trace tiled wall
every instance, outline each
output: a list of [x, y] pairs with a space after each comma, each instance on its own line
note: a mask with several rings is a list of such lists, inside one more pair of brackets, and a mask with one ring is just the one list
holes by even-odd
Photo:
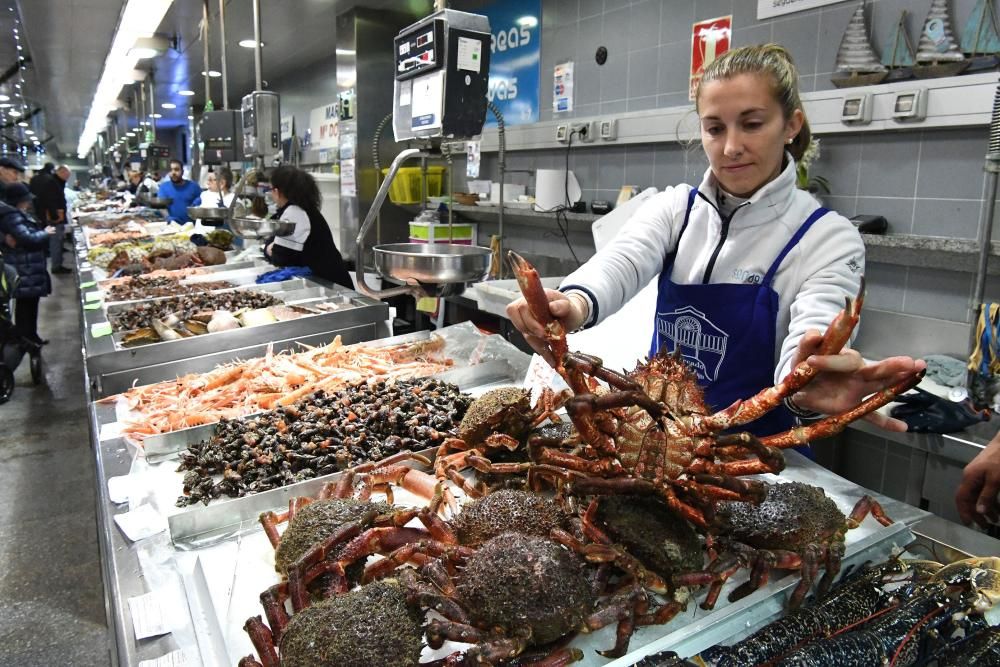
[[[804, 92], [832, 88], [829, 78], [843, 31], [858, 3], [851, 1], [760, 22], [756, 21], [756, 3], [752, 0], [543, 0], [541, 119], [593, 116], [686, 104], [691, 22], [732, 13], [734, 46], [775, 40], [790, 49], [800, 70], [800, 87]], [[975, 239], [985, 192], [983, 165], [988, 133], [985, 128], [823, 136], [821, 158], [813, 170], [829, 179], [833, 190], [824, 203], [845, 215], [875, 213], [888, 217], [891, 232]], [[573, 146], [569, 164], [580, 182], [585, 200], [614, 200], [623, 183], [641, 186], [699, 182], [708, 164], [699, 145], [668, 144], [605, 147]], [[957, 321], [966, 321], [975, 277], [967, 273], [868, 263], [869, 307]], [[868, 7], [876, 48], [880, 49], [905, 8], [911, 36], [919, 34], [930, 0], [869, 0]], [[550, 82], [553, 65], [570, 59], [575, 62], [575, 108], [573, 113], [552, 115]], [[565, 164], [565, 150], [510, 152], [507, 165], [513, 169], [559, 168]], [[954, 25], [962, 27], [974, 4], [974, 0], [952, 0]], [[531, 234], [519, 239], [513, 227], [508, 233], [510, 247], [532, 246]], [[610, 51], [606, 65], [597, 67], [593, 55], [600, 44]], [[1000, 281], [993, 279], [987, 282], [987, 297], [1000, 300]], [[484, 157], [483, 178], [495, 177], [495, 160]], [[508, 181], [532, 186], [531, 174], [514, 173]], [[594, 250], [588, 246], [576, 253], [585, 257]], [[995, 225], [994, 238], [1000, 240], [1000, 221]], [[580, 244], [586, 246], [589, 239], [580, 234]]]

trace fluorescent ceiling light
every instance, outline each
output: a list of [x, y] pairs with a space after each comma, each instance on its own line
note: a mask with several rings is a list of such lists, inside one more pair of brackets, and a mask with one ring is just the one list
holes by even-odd
[[29, 125], [26, 121], [22, 121], [18, 123], [18, 126], [23, 127], [28, 127]]
[[19, 117], [22, 115], [20, 111], [16, 109], [10, 109], [12, 110], [8, 112], [10, 116], [15, 117]]
[[[248, 39], [243, 39], [238, 42], [239, 46], [246, 48], [255, 48], [255, 41], [252, 37]], [[266, 45], [261, 41], [259, 46], [263, 47]]]
[[[208, 72], [208, 76], [212, 78], [222, 77], [221, 76], [221, 72], [214, 70], [209, 70]], [[205, 71], [201, 71], [202, 76], [205, 76]]]
[[165, 52], [169, 47], [169, 42], [165, 37], [157, 36], [151, 36], [147, 37], [137, 37], [128, 52], [129, 56], [139, 59], [144, 59], [153, 58]]
[[0, 109], [11, 108], [14, 104], [7, 102], [3, 103], [0, 103]]
[[152, 118], [157, 119], [162, 118], [162, 114], [156, 113], [154, 113], [150, 115]]
[[355, 50], [345, 49], [339, 49], [339, 48], [334, 51], [338, 55], [356, 55], [356, 51]]
[[177, 93], [182, 96], [194, 96], [195, 92], [192, 90], [181, 90]]
[[10, 100], [10, 96], [5, 94], [0, 94], [0, 102], [6, 102]]
[[194, 118], [194, 116], [193, 115], [189, 115], [186, 117], [190, 120], [193, 120]]
[[176, 108], [176, 104], [168, 102], [166, 102], [161, 104], [162, 109], [174, 109]]
[[152, 36], [172, 4], [174, 0], [128, 0], [121, 14], [110, 49], [105, 60], [101, 78], [97, 86], [85, 126], [78, 145], [78, 157], [85, 158], [105, 125], [108, 111], [113, 110], [122, 86], [132, 82], [132, 73], [138, 61], [137, 57], [129, 54], [129, 50], [134, 46], [137, 38]]
[[33, 130], [27, 129], [29, 130], [25, 130], [25, 134], [30, 135], [31, 135], [35, 134]]
[[530, 15], [519, 17], [516, 22], [519, 26], [527, 28], [532, 28], [538, 26], [538, 20], [536, 16]]

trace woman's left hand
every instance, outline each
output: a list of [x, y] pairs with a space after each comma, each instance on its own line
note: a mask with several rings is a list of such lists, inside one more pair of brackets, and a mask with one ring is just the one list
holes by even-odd
[[[906, 379], [926, 367], [926, 362], [902, 356], [888, 358], [868, 365], [857, 351], [846, 347], [837, 355], [817, 355], [824, 336], [819, 331], [811, 330], [802, 337], [792, 364], [793, 369], [802, 359], [819, 371], [813, 380], [792, 397], [793, 402], [801, 408], [825, 414], [836, 414], [856, 406], [867, 396]], [[877, 412], [866, 414], [865, 419], [888, 431], [906, 432], [906, 423]]]

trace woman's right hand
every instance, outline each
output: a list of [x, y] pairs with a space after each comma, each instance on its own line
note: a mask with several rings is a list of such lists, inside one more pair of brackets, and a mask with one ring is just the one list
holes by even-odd
[[55, 226], [51, 225], [44, 227], [45, 232], [50, 235], [54, 235], [57, 231]]
[[[557, 362], [552, 356], [551, 351], [545, 339], [544, 323], [535, 318], [525, 299], [522, 297], [510, 303], [506, 308], [507, 315], [514, 325], [524, 336], [529, 345], [551, 365], [555, 366]], [[556, 319], [560, 321], [567, 332], [574, 331], [584, 324], [589, 316], [589, 305], [583, 297], [575, 293], [568, 295], [553, 289], [545, 289], [550, 314]]]

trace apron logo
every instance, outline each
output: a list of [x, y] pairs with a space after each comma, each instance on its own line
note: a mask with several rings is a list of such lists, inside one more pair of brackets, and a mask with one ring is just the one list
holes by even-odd
[[696, 373], [700, 381], [715, 381], [719, 369], [724, 359], [729, 335], [714, 324], [701, 312], [690, 306], [685, 306], [669, 313], [657, 313], [656, 322], [658, 338], [671, 342], [670, 352], [679, 349], [682, 357]]

